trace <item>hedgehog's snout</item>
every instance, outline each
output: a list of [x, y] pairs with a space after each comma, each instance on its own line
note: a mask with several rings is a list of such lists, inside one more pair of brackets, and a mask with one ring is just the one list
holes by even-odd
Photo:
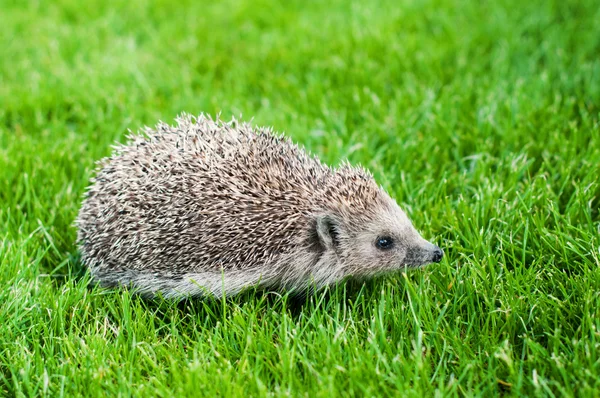
[[425, 262], [432, 262], [437, 263], [441, 262], [442, 258], [443, 258], [444, 254], [443, 250], [438, 246], [429, 242], [426, 242], [426, 248], [419, 250], [422, 258], [424, 257]]
[[438, 263], [441, 261], [444, 255], [444, 253], [442, 249], [437, 246], [434, 245], [435, 247], [433, 251], [432, 260], [433, 262]]
[[408, 265], [418, 266], [433, 262], [438, 263], [443, 259], [444, 253], [442, 249], [436, 245], [424, 240], [422, 238], [420, 243], [414, 246], [408, 248], [405, 259], [405, 264]]

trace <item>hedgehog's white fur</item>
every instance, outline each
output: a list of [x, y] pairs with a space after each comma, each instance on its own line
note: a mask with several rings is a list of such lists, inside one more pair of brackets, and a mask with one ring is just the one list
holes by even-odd
[[[300, 290], [329, 285], [350, 276], [364, 277], [440, 260], [442, 251], [420, 237], [402, 210], [376, 183], [366, 170], [345, 164], [333, 170], [285, 138], [265, 129], [234, 121], [226, 123], [203, 116], [196, 118], [183, 114], [174, 127], [163, 123], [138, 135], [131, 135], [128, 144], [116, 146], [112, 156], [100, 162], [77, 219], [79, 245], [83, 263], [88, 266], [94, 279], [106, 286], [132, 285], [142, 295], [152, 296], [158, 293], [170, 297], [233, 295], [250, 286], [279, 290]], [[394, 244], [386, 250], [376, 247], [382, 237], [389, 237]]]

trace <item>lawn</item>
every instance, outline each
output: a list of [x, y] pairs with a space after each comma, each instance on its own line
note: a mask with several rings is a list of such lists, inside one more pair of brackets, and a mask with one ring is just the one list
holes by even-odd
[[[273, 0], [207, 1], [0, 1], [0, 369], [0, 396], [307, 396], [587, 396], [600, 396], [600, 10], [597, 1], [477, 1], [441, 0], [282, 2]], [[365, 284], [349, 283], [313, 295], [302, 302], [272, 293], [250, 292], [230, 300], [146, 301], [123, 291], [109, 291], [94, 286], [78, 260], [73, 223], [95, 161], [109, 154], [115, 141], [123, 142], [128, 131], [174, 119], [182, 111], [243, 118], [285, 133], [332, 165], [344, 159], [366, 166], [409, 214], [418, 230], [447, 251], [443, 261], [420, 270], [376, 279]]]

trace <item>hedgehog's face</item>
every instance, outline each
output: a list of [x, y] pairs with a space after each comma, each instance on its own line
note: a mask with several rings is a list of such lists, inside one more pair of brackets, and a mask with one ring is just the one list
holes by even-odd
[[443, 256], [443, 251], [437, 246], [428, 242], [420, 236], [406, 215], [392, 199], [385, 195], [385, 205], [373, 215], [365, 219], [346, 221], [348, 217], [342, 217], [334, 214], [322, 217], [317, 223], [317, 227], [321, 240], [328, 243], [327, 245], [339, 261], [339, 266], [344, 275], [365, 276], [402, 269], [419, 267], [434, 262], [440, 262]]

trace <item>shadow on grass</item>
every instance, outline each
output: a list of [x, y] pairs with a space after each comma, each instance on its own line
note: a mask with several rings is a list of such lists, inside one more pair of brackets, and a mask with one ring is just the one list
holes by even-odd
[[334, 311], [338, 305], [351, 306], [376, 290], [383, 281], [378, 278], [368, 281], [348, 280], [332, 286], [301, 293], [295, 292], [279, 292], [255, 287], [249, 288], [241, 293], [231, 297], [191, 297], [180, 300], [166, 299], [159, 296], [152, 298], [146, 298], [133, 294], [134, 300], [157, 315], [161, 314], [166, 315], [175, 308], [183, 316], [187, 315], [197, 319], [212, 319], [208, 323], [214, 326], [219, 322], [227, 321], [235, 312], [265, 314], [273, 312], [281, 314], [286, 313], [295, 321], [315, 311]]
[[[260, 322], [288, 317], [292, 322], [310, 322], [313, 317], [321, 317], [325, 314], [343, 317], [348, 310], [358, 317], [369, 317], [369, 309], [377, 307], [385, 281], [390, 276], [381, 276], [365, 281], [350, 279], [332, 286], [303, 293], [286, 292], [284, 293], [252, 287], [235, 296], [218, 298], [206, 297], [178, 299], [167, 299], [159, 296], [150, 298], [139, 296], [131, 289], [125, 287], [113, 288], [104, 288], [93, 282], [86, 268], [81, 262], [79, 254], [74, 252], [51, 272], [53, 286], [59, 291], [66, 285], [77, 285], [77, 289], [86, 289], [93, 309], [89, 316], [109, 319], [112, 325], [123, 325], [130, 320], [139, 325], [151, 324], [156, 336], [165, 337], [173, 333], [174, 329], [191, 337], [199, 330], [213, 329], [225, 324], [238, 323], [242, 320], [252, 318]], [[398, 283], [403, 287], [404, 279], [399, 274], [391, 277], [398, 279]], [[86, 322], [92, 318], [87, 318], [79, 321]]]

